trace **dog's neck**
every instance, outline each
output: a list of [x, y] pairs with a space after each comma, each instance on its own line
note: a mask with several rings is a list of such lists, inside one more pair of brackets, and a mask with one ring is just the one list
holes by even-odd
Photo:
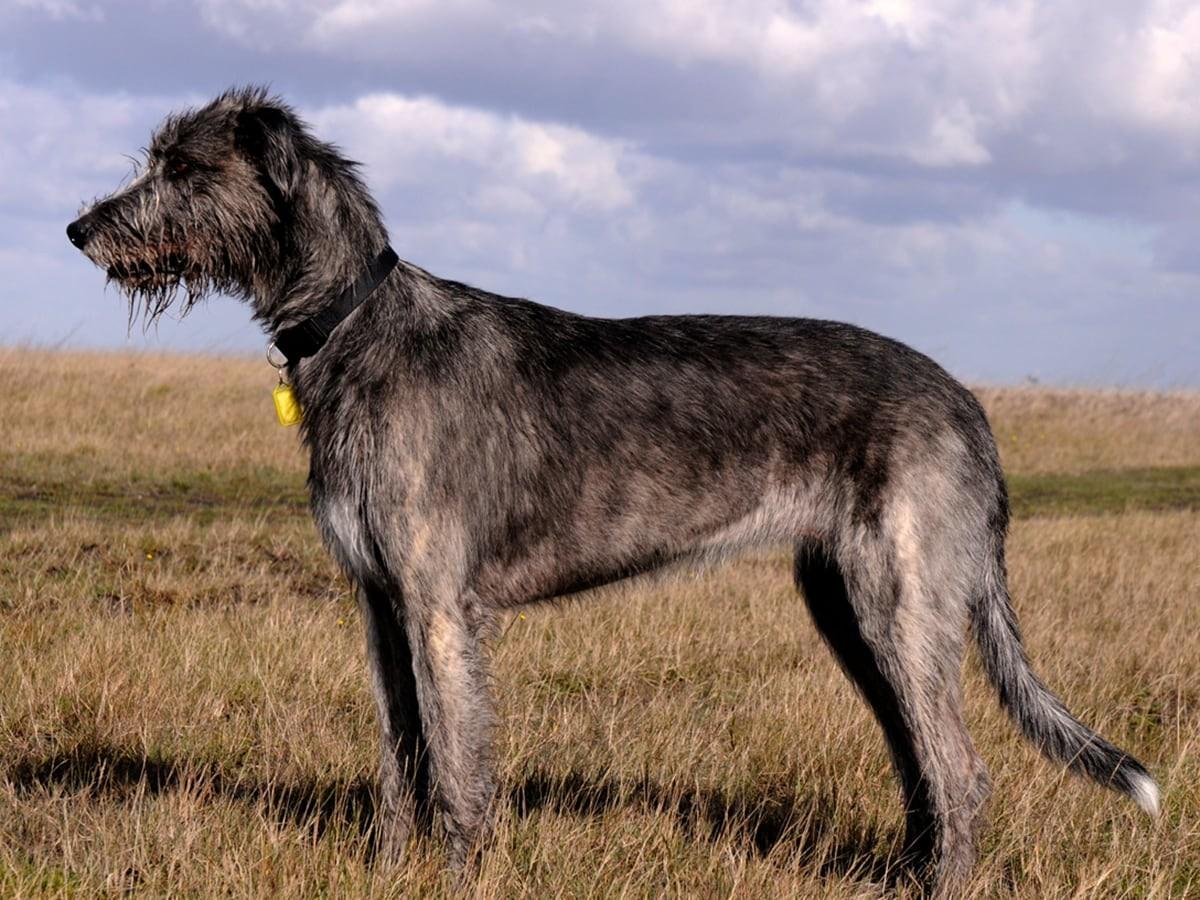
[[[349, 190], [336, 191], [318, 184], [296, 197], [294, 209], [282, 215], [278, 243], [279, 263], [273, 277], [265, 274], [252, 285], [251, 293], [255, 316], [271, 335], [317, 315], [368, 269], [389, 240], [377, 208], [357, 180]], [[308, 232], [294, 223], [315, 222], [327, 223], [320, 233]], [[310, 213], [306, 206], [321, 208], [321, 214]]]

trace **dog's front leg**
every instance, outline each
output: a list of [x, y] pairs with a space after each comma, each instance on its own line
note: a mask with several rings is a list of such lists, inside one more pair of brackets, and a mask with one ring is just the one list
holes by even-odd
[[376, 820], [380, 856], [395, 861], [401, 859], [416, 820], [428, 811], [429, 791], [428, 757], [423, 736], [412, 656], [402, 618], [400, 604], [393, 602], [392, 592], [368, 585], [359, 587], [359, 598], [366, 626], [367, 644], [373, 690], [378, 710], [381, 750], [379, 775], [380, 805]]
[[449, 591], [406, 600], [405, 621], [411, 649], [424, 738], [428, 749], [431, 788], [435, 806], [448, 841], [452, 867], [463, 867], [489, 833], [496, 788], [492, 739], [494, 712], [488, 688], [485, 658], [476, 629], [471, 620], [472, 598], [459, 592]]

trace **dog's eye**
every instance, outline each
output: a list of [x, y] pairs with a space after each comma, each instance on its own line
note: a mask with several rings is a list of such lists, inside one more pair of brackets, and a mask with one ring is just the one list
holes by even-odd
[[187, 161], [182, 159], [173, 159], [167, 163], [167, 172], [170, 178], [181, 178], [189, 174], [191, 167]]

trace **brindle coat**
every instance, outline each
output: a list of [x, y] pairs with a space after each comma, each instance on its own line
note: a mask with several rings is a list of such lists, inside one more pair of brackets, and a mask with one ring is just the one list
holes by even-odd
[[[1050, 757], [1157, 810], [1157, 789], [1143, 766], [1078, 722], [1029, 669], [1006, 590], [1004, 544], [1009, 512], [996, 446], [977, 400], [933, 361], [901, 344], [849, 325], [804, 319], [703, 316], [595, 319], [477, 290], [401, 262], [371, 298], [337, 327], [323, 349], [288, 372], [304, 408], [312, 509], [326, 544], [359, 588], [381, 729], [382, 832], [387, 852], [400, 854], [424, 807], [438, 812], [459, 865], [486, 831], [496, 795], [492, 745], [494, 718], [480, 638], [498, 611], [593, 588], [676, 563], [721, 556], [749, 545], [780, 542], [795, 548], [795, 575], [817, 626], [878, 717], [899, 775], [907, 817], [906, 850], [930, 862], [937, 892], [952, 893], [970, 871], [989, 779], [961, 718], [960, 670], [967, 628], [973, 628], [987, 672], [1019, 727]], [[270, 334], [313, 315], [356, 278], [388, 241], [379, 214], [350, 161], [312, 137], [290, 108], [258, 89], [242, 89], [165, 121], [136, 180], [92, 207], [67, 230], [77, 245], [153, 317], [184, 287], [188, 304], [212, 289], [241, 294]]]

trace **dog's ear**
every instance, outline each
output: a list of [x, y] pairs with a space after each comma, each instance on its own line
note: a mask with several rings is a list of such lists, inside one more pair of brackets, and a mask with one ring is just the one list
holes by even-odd
[[292, 115], [286, 109], [265, 104], [244, 108], [237, 113], [234, 128], [234, 144], [257, 167], [266, 179], [268, 189], [275, 200], [291, 201], [300, 179], [300, 164], [296, 145], [299, 129]]

